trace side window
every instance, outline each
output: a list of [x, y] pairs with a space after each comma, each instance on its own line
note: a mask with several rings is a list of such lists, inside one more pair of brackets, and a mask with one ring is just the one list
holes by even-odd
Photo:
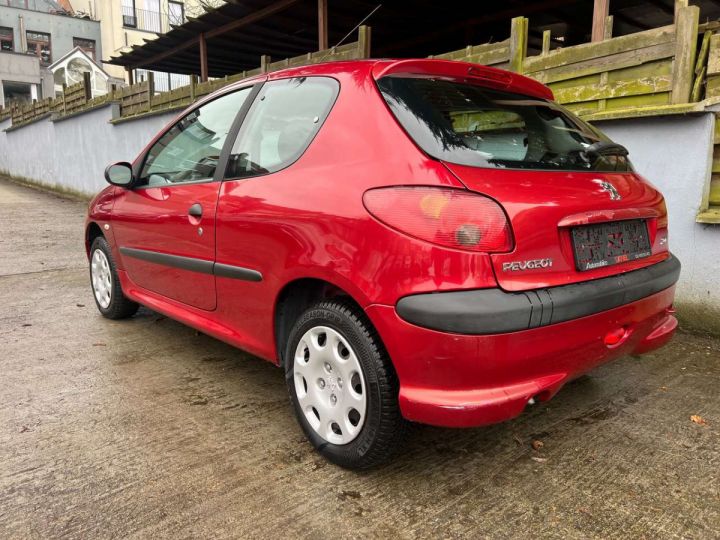
[[209, 180], [213, 178], [221, 152], [229, 131], [236, 116], [251, 91], [251, 86], [218, 98], [194, 110], [179, 121], [154, 144], [147, 154], [140, 176], [139, 185], [158, 186], [192, 181]]
[[260, 175], [275, 172], [288, 166], [297, 160], [307, 148], [319, 130], [333, 105], [339, 90], [339, 84], [336, 80], [325, 77], [301, 77], [273, 81], [266, 83], [251, 107], [231, 151], [225, 177], [236, 178]]

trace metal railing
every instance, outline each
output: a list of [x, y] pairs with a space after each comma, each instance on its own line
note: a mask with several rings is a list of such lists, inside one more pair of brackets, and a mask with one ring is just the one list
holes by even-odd
[[134, 8], [131, 6], [122, 6], [122, 19], [124, 27], [164, 34], [170, 30], [172, 26], [180, 25], [184, 22], [180, 16], [164, 12], [147, 10]]

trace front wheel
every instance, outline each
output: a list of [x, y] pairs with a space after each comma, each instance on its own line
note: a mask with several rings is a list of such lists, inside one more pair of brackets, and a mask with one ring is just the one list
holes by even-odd
[[399, 447], [406, 431], [407, 423], [401, 416], [398, 403], [398, 381], [393, 367], [376, 332], [362, 310], [347, 301], [333, 299], [319, 302], [304, 312], [295, 323], [290, 333], [285, 356], [286, 380], [297, 418], [309, 440], [322, 455], [334, 463], [350, 469], [366, 469], [387, 460]]
[[104, 237], [98, 236], [92, 243], [90, 251], [90, 275], [94, 298], [98, 309], [103, 316], [110, 319], [122, 319], [132, 316], [138, 309], [139, 305], [124, 296], [117, 273], [110, 246]]

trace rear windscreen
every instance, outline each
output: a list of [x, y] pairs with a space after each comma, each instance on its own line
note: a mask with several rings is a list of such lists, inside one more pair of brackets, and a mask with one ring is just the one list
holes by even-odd
[[586, 150], [594, 143], [608, 140], [604, 135], [554, 103], [531, 97], [497, 91], [470, 84], [429, 78], [388, 76], [378, 80], [379, 89], [399, 122], [415, 142], [428, 154], [438, 159], [457, 164], [481, 167], [527, 169], [617, 171], [631, 171], [627, 158], [621, 155], [598, 155]]

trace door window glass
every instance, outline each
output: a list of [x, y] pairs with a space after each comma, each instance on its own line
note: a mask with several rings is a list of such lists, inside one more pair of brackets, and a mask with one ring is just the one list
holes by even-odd
[[144, 185], [157, 186], [185, 182], [208, 180], [213, 178], [221, 152], [229, 131], [236, 116], [251, 91], [251, 86], [218, 98], [194, 110], [178, 122], [153, 145], [148, 153], [140, 175], [139, 184]]
[[317, 133], [328, 114], [338, 93], [339, 85], [336, 80], [325, 77], [301, 77], [273, 81], [266, 83], [250, 109], [230, 154], [226, 177], [231, 178], [247, 177], [275, 172], [286, 167], [296, 161], [306, 149]]

